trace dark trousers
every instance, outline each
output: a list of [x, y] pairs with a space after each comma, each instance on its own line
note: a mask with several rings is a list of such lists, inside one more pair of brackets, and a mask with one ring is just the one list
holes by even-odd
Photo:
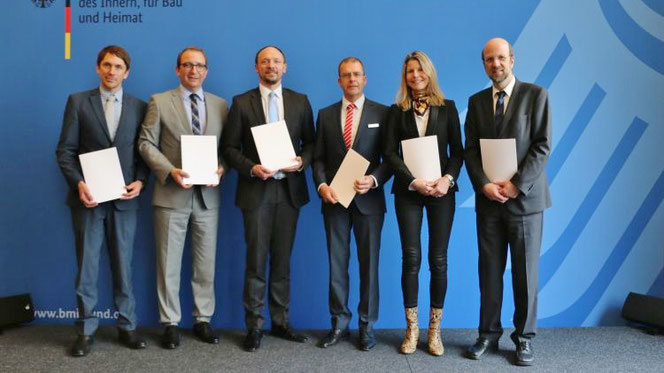
[[402, 245], [402, 276], [401, 280], [405, 308], [417, 307], [418, 299], [418, 277], [421, 261], [421, 232], [423, 212], [426, 208], [428, 225], [429, 241], [428, 257], [430, 273], [430, 306], [436, 308], [443, 308], [447, 285], [447, 254], [449, 239], [455, 211], [455, 201], [454, 192], [439, 198], [422, 196], [413, 191], [405, 195], [395, 195], [395, 207]]
[[71, 214], [75, 237], [78, 271], [75, 282], [76, 296], [78, 308], [78, 317], [76, 324], [77, 333], [81, 335], [91, 335], [95, 333], [99, 323], [98, 318], [93, 314], [98, 298], [98, 291], [97, 286], [101, 251], [105, 246], [108, 250], [113, 281], [113, 293], [114, 303], [118, 313], [117, 326], [125, 330], [134, 330], [136, 326], [135, 299], [133, 294], [131, 277], [132, 273], [131, 267], [135, 232], [137, 221], [137, 210], [120, 211], [115, 209], [112, 203], [108, 202], [93, 208], [71, 208]]
[[326, 234], [330, 269], [329, 288], [329, 310], [332, 317], [332, 328], [345, 329], [348, 325], [352, 315], [348, 306], [349, 286], [349, 279], [348, 272], [350, 253], [350, 233], [352, 228], [355, 237], [360, 273], [360, 302], [358, 306], [359, 324], [360, 329], [370, 330], [378, 317], [379, 290], [378, 273], [379, 254], [381, 234], [384, 218], [384, 214], [366, 215], [361, 214], [353, 201], [348, 209], [338, 204], [333, 205], [327, 204], [323, 207], [323, 212]]
[[266, 266], [269, 260], [268, 300], [272, 324], [284, 326], [288, 324], [288, 313], [290, 297], [290, 259], [299, 212], [299, 209], [292, 206], [289, 200], [286, 179], [280, 180], [268, 179], [263, 202], [257, 209], [243, 209], [247, 256], [245, 273], [244, 290], [245, 321], [248, 329], [261, 329], [265, 320], [261, 314], [264, 304], [266, 277]]
[[479, 335], [496, 341], [502, 334], [501, 313], [503, 294], [503, 275], [505, 270], [508, 246], [511, 258], [513, 291], [515, 306], [513, 318], [515, 329], [511, 339], [515, 342], [527, 340], [535, 337], [538, 288], [538, 265], [540, 253], [543, 221], [542, 212], [529, 215], [513, 215], [502, 207], [493, 213], [477, 213], [477, 226], [479, 250], [479, 274], [481, 299]]

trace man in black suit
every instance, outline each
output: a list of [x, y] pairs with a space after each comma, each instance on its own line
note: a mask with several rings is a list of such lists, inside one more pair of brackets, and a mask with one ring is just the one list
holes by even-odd
[[[136, 334], [136, 312], [131, 280], [131, 264], [139, 204], [138, 197], [147, 179], [149, 171], [137, 152], [136, 142], [147, 107], [146, 103], [122, 91], [122, 82], [129, 76], [130, 56], [122, 47], [108, 46], [98, 53], [96, 71], [100, 78], [100, 87], [70, 95], [65, 110], [61, 133], [56, 152], [57, 161], [70, 188], [67, 201], [70, 206], [75, 237], [78, 271], [75, 285], [79, 316], [76, 322], [78, 337], [71, 349], [72, 356], [85, 356], [90, 350], [99, 321], [93, 313], [97, 300], [97, 283], [101, 250], [105, 245], [109, 250], [114, 288], [114, 299], [118, 312], [119, 342], [132, 349], [145, 349], [146, 342]], [[119, 200], [98, 204], [85, 183], [78, 157], [81, 154], [104, 149], [116, 147], [127, 190]]]
[[[316, 126], [317, 130], [313, 164], [314, 180], [321, 198], [330, 264], [329, 308], [332, 319], [332, 329], [319, 343], [319, 347], [326, 348], [349, 336], [348, 325], [352, 315], [348, 305], [348, 270], [350, 251], [350, 232], [353, 227], [357, 246], [360, 269], [360, 303], [358, 308], [360, 337], [359, 348], [365, 351], [372, 349], [376, 342], [372, 327], [378, 316], [379, 291], [378, 286], [378, 268], [380, 241], [385, 211], [385, 200], [382, 185], [392, 176], [386, 164], [381, 163], [381, 134], [388, 107], [364, 98], [363, 89], [367, 81], [362, 62], [356, 57], [347, 57], [340, 62], [338, 69], [338, 82], [343, 92], [342, 100], [319, 111]], [[346, 209], [338, 203], [335, 191], [329, 186], [347, 153], [351, 148], [371, 162], [365, 176], [355, 182], [354, 187], [357, 195]]]
[[[552, 205], [545, 168], [550, 152], [552, 130], [547, 91], [542, 87], [518, 81], [512, 73], [514, 58], [512, 47], [503, 39], [497, 38], [489, 41], [481, 52], [485, 71], [493, 83], [492, 87], [482, 90], [469, 99], [465, 128], [466, 140], [465, 156], [468, 172], [476, 193], [476, 205], [479, 254], [479, 273], [481, 297], [479, 336], [475, 344], [468, 349], [467, 356], [476, 360], [488, 349], [498, 349], [498, 340], [502, 334], [501, 313], [503, 286], [502, 278], [505, 269], [508, 244], [510, 249], [515, 310], [513, 319], [515, 330], [510, 337], [516, 346], [516, 365], [530, 365], [534, 362], [531, 343], [536, 331], [538, 272], [544, 210]], [[516, 144], [518, 171], [510, 180], [489, 180], [482, 167], [480, 138], [497, 139], [515, 138]]]
[[[261, 314], [264, 304], [266, 269], [269, 257], [270, 274], [268, 292], [273, 335], [297, 342], [305, 342], [308, 338], [293, 331], [288, 323], [288, 312], [290, 300], [290, 259], [300, 207], [309, 201], [304, 171], [311, 163], [314, 141], [314, 131], [312, 109], [306, 96], [282, 87], [282, 77], [287, 68], [285, 56], [278, 47], [266, 46], [258, 51], [255, 58], [255, 69], [259, 78], [259, 87], [234, 97], [227, 126], [222, 135], [222, 147], [224, 156], [231, 167], [236, 168], [239, 174], [236, 199], [236, 204], [243, 211], [247, 254], [244, 291], [245, 320], [248, 331], [243, 347], [248, 351], [256, 351], [260, 346], [264, 319]], [[251, 127], [279, 121], [285, 120], [296, 156], [296, 165], [280, 170], [271, 170], [261, 164], [252, 134]]]

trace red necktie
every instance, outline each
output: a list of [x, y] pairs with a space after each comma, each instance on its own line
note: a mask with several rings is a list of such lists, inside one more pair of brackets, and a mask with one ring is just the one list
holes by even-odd
[[353, 115], [353, 110], [355, 105], [351, 103], [347, 106], [345, 123], [343, 133], [344, 142], [347, 149], [350, 149], [352, 145], [352, 137]]

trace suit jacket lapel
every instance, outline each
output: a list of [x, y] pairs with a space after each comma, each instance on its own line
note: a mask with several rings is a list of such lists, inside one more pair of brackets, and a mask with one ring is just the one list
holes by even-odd
[[[365, 98], [364, 104], [358, 125], [355, 137], [352, 144], [351, 148], [356, 148], [356, 144], [359, 144], [360, 139], [366, 131], [367, 123], [366, 124], [367, 118], [367, 113], [372, 110], [372, 104]], [[338, 112], [340, 113], [340, 109]]]
[[439, 111], [444, 109], [442, 107], [434, 106], [430, 106], [430, 111], [427, 126], [425, 132], [425, 136], [429, 136], [434, 135], [437, 133], [437, 127], [438, 121], [437, 119]]
[[220, 118], [218, 118], [218, 111], [211, 107], [210, 102], [211, 104], [210, 96], [207, 92], [203, 92], [205, 97], [204, 102], [206, 114], [206, 127], [204, 133], [206, 135], [211, 132], [216, 132], [216, 127], [219, 122], [220, 124]]
[[413, 138], [419, 137], [419, 133], [417, 127], [415, 119], [415, 115], [412, 108], [404, 112], [402, 110], [401, 114], [405, 116], [405, 122], [407, 137], [408, 139]]
[[98, 120], [98, 123], [109, 142], [112, 143], [110, 135], [106, 121], [103, 108], [101, 102], [100, 93], [98, 89], [92, 91], [89, 97], [89, 101]]
[[262, 105], [262, 101], [260, 91], [257, 87], [252, 93], [251, 100], [251, 104], [257, 123], [250, 123], [250, 126], [255, 126], [259, 125], [266, 124], [266, 120]]
[[124, 131], [124, 130], [126, 118], [125, 112], [129, 109], [129, 104], [123, 91], [122, 102], [122, 107], [118, 125], [113, 143], [115, 143], [115, 140], [119, 138]]
[[516, 104], [512, 105], [514, 103], [518, 102], [519, 98], [520, 90], [520, 83], [515, 77], [515, 84], [512, 91], [512, 95], [510, 96], [507, 108], [504, 115], [503, 122], [501, 126], [499, 136], [503, 136], [506, 132], [509, 127], [508, 122], [509, 124], [510, 120], [514, 113]]
[[181, 97], [180, 89], [178, 88], [171, 91], [171, 99], [174, 109], [179, 117], [180, 117], [180, 121], [182, 125], [183, 130], [189, 135], [193, 135], [192, 129], [186, 114], [186, 110], [185, 110], [183, 101]]
[[497, 134], [496, 127], [494, 121], [494, 112], [493, 105], [492, 88], [490, 87], [485, 90], [481, 100], [481, 112], [484, 113], [484, 118], [480, 118], [480, 126], [484, 126], [488, 128], [491, 135], [490, 139], [491, 138], [497, 138]]
[[331, 141], [335, 141], [340, 149], [346, 150], [345, 144], [343, 140], [343, 133], [341, 125], [342, 121], [341, 120], [342, 101], [335, 104], [332, 113], [332, 117], [329, 126], [331, 126], [330, 130], [330, 137]]
[[289, 91], [282, 88], [284, 114], [283, 116], [290, 134], [292, 134], [294, 130], [292, 126], [296, 123], [298, 123], [296, 116], [297, 113], [293, 112], [293, 111], [296, 106], [292, 101], [292, 97]]

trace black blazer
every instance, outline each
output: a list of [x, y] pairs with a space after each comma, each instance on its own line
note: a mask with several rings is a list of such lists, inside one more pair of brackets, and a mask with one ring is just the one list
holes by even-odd
[[[125, 184], [138, 180], [146, 183], [149, 174], [149, 170], [139, 154], [137, 144], [138, 136], [148, 105], [143, 101], [123, 92], [122, 103], [122, 110], [115, 138], [111, 141], [102, 105], [99, 88], [70, 95], [66, 105], [61, 132], [56, 151], [57, 161], [70, 189], [67, 198], [67, 203], [72, 207], [83, 207], [78, 195], [77, 183], [84, 180], [78, 156], [80, 154], [113, 147], [117, 149]], [[139, 198], [128, 200], [117, 200], [111, 201], [118, 210], [139, 209]]]
[[[224, 157], [230, 166], [237, 169], [239, 174], [236, 198], [236, 205], [243, 209], [252, 209], [257, 207], [262, 203], [265, 187], [265, 182], [259, 178], [251, 176], [251, 168], [260, 161], [251, 131], [251, 127], [266, 124], [259, 88], [255, 88], [233, 98], [229, 114], [227, 127], [223, 130], [221, 145]], [[284, 116], [295, 152], [303, 159], [302, 171], [286, 173], [289, 195], [292, 206], [298, 208], [309, 202], [309, 198], [304, 170], [311, 164], [314, 144], [314, 130], [312, 109], [307, 96], [282, 87]]]
[[[385, 121], [388, 108], [378, 103], [365, 98], [359, 125], [352, 147], [357, 152], [371, 162], [366, 173], [375, 177], [378, 183], [378, 187], [370, 190], [364, 194], [355, 196], [354, 201], [360, 213], [365, 215], [385, 213], [386, 209], [383, 188], [383, 184], [388, 181], [392, 174], [387, 165], [381, 162], [382, 139], [386, 125]], [[313, 160], [313, 177], [316, 189], [322, 183], [330, 184], [342, 162], [347, 152], [343, 137], [341, 122], [342, 101], [320, 110], [318, 114], [316, 128], [316, 139]], [[369, 124], [378, 125], [368, 128]], [[322, 201], [322, 210], [326, 204]]]
[[[438, 139], [440, 168], [442, 175], [448, 174], [455, 178], [455, 186], [451, 189], [452, 193], [458, 191], [458, 177], [463, 161], [463, 150], [458, 113], [453, 100], [445, 100], [443, 106], [430, 106], [430, 112], [425, 136], [435, 135]], [[387, 134], [384, 145], [385, 159], [394, 172], [395, 178], [392, 188], [392, 193], [396, 195], [408, 195], [408, 193], [418, 193], [409, 191], [408, 186], [415, 179], [404, 163], [401, 147], [401, 141], [408, 139], [419, 137], [412, 108], [404, 112], [398, 105], [393, 105], [390, 109]], [[432, 199], [437, 202], [444, 199]]]
[[498, 132], [494, 124], [492, 89], [488, 88], [477, 93], [469, 98], [468, 111], [465, 124], [466, 145], [465, 156], [468, 173], [476, 193], [476, 212], [488, 212], [500, 208], [501, 204], [485, 197], [482, 191], [483, 186], [490, 182], [482, 168], [481, 154], [479, 142], [480, 138], [498, 139], [505, 138], [515, 138], [517, 154], [518, 172], [510, 181], [522, 192], [516, 199], [509, 199], [505, 204], [507, 210], [516, 215], [524, 215], [540, 212], [551, 206], [551, 199], [545, 167], [551, 148], [552, 125], [548, 102], [548, 94], [545, 88], [516, 80], [501, 127]]

